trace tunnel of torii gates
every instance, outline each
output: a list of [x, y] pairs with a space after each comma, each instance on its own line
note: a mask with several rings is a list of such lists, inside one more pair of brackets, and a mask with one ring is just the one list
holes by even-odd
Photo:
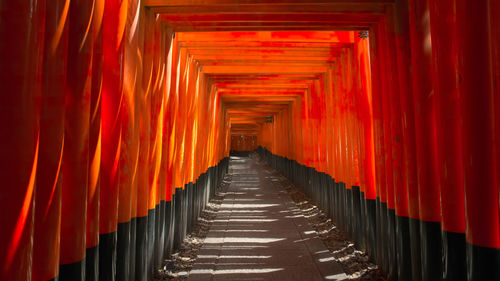
[[500, 105], [499, 86], [500, 0], [320, 0], [316, 1], [294, 0], [142, 0], [0, 0], [0, 183], [0, 280], [150, 280], [162, 261], [179, 246], [227, 171], [230, 151], [254, 150], [305, 191], [393, 280], [500, 280], [499, 186], [500, 182]]

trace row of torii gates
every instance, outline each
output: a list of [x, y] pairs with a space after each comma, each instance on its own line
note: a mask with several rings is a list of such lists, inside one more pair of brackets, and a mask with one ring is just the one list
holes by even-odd
[[341, 227], [395, 280], [500, 280], [500, 96], [499, 92], [500, 54], [500, 2], [495, 0], [277, 0], [72, 0], [0, 0], [0, 183], [0, 227], [0, 280], [149, 280], [167, 255], [176, 250], [226, 173], [230, 151], [258, 150], [272, 165], [306, 189], [329, 210]]

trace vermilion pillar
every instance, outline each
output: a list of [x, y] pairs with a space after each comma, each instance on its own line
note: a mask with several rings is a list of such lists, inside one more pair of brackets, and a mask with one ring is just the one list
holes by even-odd
[[137, 192], [138, 175], [139, 141], [139, 127], [136, 96], [141, 88], [138, 82], [141, 75], [141, 67], [138, 53], [140, 14], [140, 7], [137, 0], [128, 0], [128, 6], [126, 23], [124, 31], [123, 92], [123, 98], [121, 102], [120, 117], [122, 125], [122, 132], [120, 159], [119, 165], [120, 169], [119, 181], [117, 243], [117, 264], [116, 279], [126, 281], [135, 279], [136, 226], [134, 218], [137, 212]]
[[365, 223], [367, 252], [373, 257], [375, 253], [376, 205], [375, 174], [375, 166], [373, 138], [373, 125], [372, 121], [373, 117], [372, 104], [370, 65], [367, 54], [369, 44], [369, 40], [366, 38], [359, 39], [355, 45], [356, 55], [360, 76], [359, 81], [360, 85], [359, 94], [356, 99], [357, 114], [360, 120], [359, 131], [360, 150], [362, 151], [360, 159], [360, 171], [363, 176], [361, 180], [362, 185], [361, 190], [364, 191], [364, 200], [362, 208]]
[[395, 48], [397, 64], [397, 82], [399, 87], [400, 111], [399, 119], [401, 123], [403, 160], [401, 172], [403, 177], [403, 181], [396, 195], [399, 200], [407, 200], [407, 205], [408, 217], [401, 216], [397, 222], [397, 228], [399, 232], [397, 236], [398, 264], [398, 275], [399, 279], [404, 280], [410, 279], [417, 280], [421, 280], [420, 249], [420, 237], [419, 214], [418, 193], [416, 163], [415, 127], [411, 81], [410, 70], [410, 46], [408, 1], [397, 1], [394, 12]]
[[68, 66], [66, 90], [65, 138], [62, 171], [63, 171], [62, 200], [60, 280], [85, 280], [86, 221], [88, 181], [89, 155], [89, 127], [92, 67], [93, 35], [91, 25], [93, 4], [86, 1], [71, 1], [69, 14], [72, 20], [69, 25], [68, 54]]
[[440, 207], [437, 164], [437, 149], [435, 107], [436, 98], [433, 90], [432, 46], [428, 0], [420, 1], [409, 0], [410, 28], [412, 80], [412, 90], [415, 121], [415, 136], [416, 144], [418, 189], [420, 220], [421, 246], [422, 280], [436, 280], [440, 278], [441, 266], [441, 252]]
[[[149, 152], [150, 138], [149, 134], [150, 126], [150, 95], [146, 95], [143, 90], [142, 93], [136, 97], [139, 106], [137, 112], [140, 123], [140, 136], [139, 143], [140, 143], [137, 175], [138, 177], [137, 200], [136, 245], [136, 261], [135, 277], [137, 281], [146, 281], [147, 277], [146, 273], [147, 269], [146, 263], [147, 259], [147, 237], [148, 215], [148, 206], [149, 198], [148, 194], [149, 180]], [[143, 81], [147, 79], [147, 77], [143, 77]], [[142, 72], [146, 75], [147, 71]]]
[[90, 107], [89, 150], [89, 176], [88, 180], [89, 187], [87, 199], [87, 216], [86, 249], [86, 281], [97, 281], [99, 277], [99, 236], [100, 184], [101, 150], [102, 140], [101, 117], [102, 84], [103, 68], [103, 57], [102, 46], [103, 42], [102, 33], [102, 21], [104, 9], [104, 0], [99, 0], [94, 2], [92, 25], [94, 36], [94, 40], [92, 64], [92, 79]]
[[162, 150], [162, 135], [163, 129], [161, 125], [163, 120], [162, 112], [163, 104], [163, 99], [162, 84], [164, 67], [162, 63], [161, 34], [161, 23], [152, 14], [152, 19], [148, 23], [149, 35], [145, 42], [145, 46], [151, 44], [152, 61], [151, 78], [147, 94], [151, 96], [150, 101], [150, 153], [148, 192], [149, 196], [148, 203], [148, 226], [147, 233], [148, 237], [147, 256], [147, 276], [148, 280], [152, 278], [154, 272], [155, 254], [158, 250], [156, 245], [159, 238], [157, 234], [158, 226], [157, 216], [159, 216], [158, 211], [159, 188], [158, 183], [160, 171]]
[[[132, 194], [134, 187], [137, 183], [135, 179], [135, 174], [137, 170], [138, 146], [138, 141], [135, 136], [136, 132], [135, 123], [135, 105], [132, 94], [131, 89], [125, 89], [125, 95], [129, 95], [122, 100], [120, 114], [122, 126], [121, 135], [119, 167], [120, 171], [119, 175], [118, 214], [117, 261], [117, 270], [116, 272], [117, 280], [129, 280], [130, 276], [130, 229]], [[129, 77], [130, 81], [134, 78]]]
[[39, 161], [36, 180], [37, 190], [35, 196], [35, 230], [36, 236], [34, 240], [32, 280], [41, 281], [51, 280], [59, 275], [61, 207], [62, 168], [64, 145], [65, 87], [66, 83], [68, 39], [68, 24], [69, 2], [63, 1], [55, 1], [48, 4], [46, 11], [46, 17], [45, 40], [41, 88], [40, 115]]
[[383, 92], [382, 87], [383, 68], [381, 68], [382, 60], [379, 49], [383, 47], [380, 42], [384, 39], [378, 37], [382, 35], [380, 23], [370, 31], [370, 37], [371, 67], [373, 86], [373, 98], [372, 102], [375, 155], [376, 186], [377, 194], [377, 211], [376, 248], [377, 252], [374, 259], [380, 264], [387, 267], [386, 256], [386, 241], [384, 235], [385, 232], [387, 200], [386, 195], [386, 183], [385, 164], [386, 150], [384, 140], [384, 135], [382, 98]]
[[461, 36], [456, 24], [456, 5], [454, 0], [439, 1], [431, 0], [430, 5], [430, 14], [434, 68], [436, 75], [434, 81], [434, 91], [436, 98], [436, 131], [438, 150], [438, 171], [440, 192], [442, 239], [443, 246], [442, 261], [442, 275], [444, 280], [466, 280], [465, 247], [465, 223], [463, 170], [462, 151], [462, 127], [463, 121], [461, 111], [461, 92], [459, 88], [462, 80], [461, 75], [458, 71], [458, 65], [459, 61], [457, 35]]
[[400, 114], [399, 100], [397, 79], [390, 74], [395, 72], [396, 66], [395, 57], [391, 55], [394, 49], [394, 33], [393, 10], [391, 9], [386, 13], [386, 17], [380, 22], [379, 42], [380, 61], [383, 78], [382, 85], [382, 96], [384, 125], [385, 157], [385, 167], [387, 206], [387, 217], [386, 232], [387, 252], [388, 274], [392, 279], [396, 279], [398, 275], [398, 269], [396, 243], [396, 216], [401, 217], [407, 216], [407, 200], [405, 194], [398, 193], [401, 189], [403, 179], [401, 173], [402, 158], [401, 137], [401, 120], [398, 118]]
[[158, 230], [158, 237], [159, 237], [155, 259], [157, 268], [161, 266], [165, 257], [165, 250], [169, 235], [168, 231], [170, 222], [169, 217], [171, 213], [169, 208], [170, 194], [166, 187], [171, 185], [167, 185], [168, 175], [168, 150], [169, 146], [168, 142], [170, 135], [168, 134], [169, 120], [170, 113], [169, 109], [171, 101], [169, 98], [170, 82], [171, 77], [166, 74], [170, 71], [168, 61], [168, 53], [171, 52], [170, 48], [171, 46], [172, 34], [167, 32], [166, 28], [162, 25], [162, 44], [161, 48], [162, 56], [162, 62], [164, 66], [162, 85], [161, 91], [163, 95], [163, 103], [161, 133], [162, 137], [161, 141], [161, 157], [160, 172], [158, 182], [158, 186], [160, 195], [159, 200], [160, 205], [158, 207], [160, 214], [157, 221], [159, 225]]
[[22, 280], [29, 280], [32, 275], [33, 231], [33, 208], [35, 189], [35, 179], [38, 157], [39, 141], [38, 118], [35, 103], [35, 98], [40, 92], [40, 70], [42, 55], [44, 20], [45, 13], [44, 9], [45, 1], [4, 1], [0, 6], [0, 93], [2, 100], [0, 104], [0, 154], [2, 158], [0, 162], [0, 179], [4, 186], [0, 192], [1, 207], [0, 226], [1, 224], [0, 241], [5, 245], [0, 253], [0, 279], [9, 281]]
[[[138, 168], [137, 172], [138, 177], [137, 198], [136, 246], [135, 275], [136, 281], [147, 281], [147, 253], [148, 237], [147, 233], [148, 225], [149, 181], [150, 147], [150, 140], [151, 96], [150, 91], [152, 75], [152, 51], [150, 43], [151, 32], [145, 32], [143, 40], [143, 53], [142, 78], [141, 91], [136, 95], [137, 113], [137, 118], [139, 118], [140, 128]], [[145, 27], [150, 28], [153, 17], [151, 11], [146, 11], [145, 20]]]
[[499, 180], [496, 174], [498, 161], [495, 155], [498, 142], [495, 138], [495, 128], [498, 124], [494, 123], [495, 114], [494, 107], [496, 98], [494, 88], [492, 52], [494, 46], [498, 46], [498, 42], [492, 43], [488, 1], [477, 1], [457, 0], [457, 20], [459, 55], [462, 59], [459, 68], [461, 83], [459, 90], [463, 98], [461, 108], [463, 115], [463, 163], [465, 194], [465, 207], [467, 254], [467, 274], [469, 280], [498, 280], [500, 276], [500, 234], [499, 201]]
[[103, 46], [103, 67], [101, 112], [102, 128], [102, 150], [100, 192], [100, 214], [99, 275], [99, 280], [115, 280], [116, 268], [116, 255], [118, 208], [119, 165], [122, 137], [122, 124], [120, 120], [120, 107], [123, 96], [123, 79], [122, 75], [123, 65], [123, 45], [126, 14], [124, 9], [122, 13], [120, 7], [127, 4], [119, 0], [110, 0], [105, 2], [102, 26]]
[[120, 107], [121, 137], [119, 167], [118, 217], [117, 236], [117, 257], [116, 280], [120, 280], [127, 281], [131, 279], [130, 273], [131, 265], [130, 261], [131, 249], [131, 229], [132, 207], [132, 200], [137, 182], [135, 177], [137, 169], [138, 153], [139, 153], [138, 142], [138, 130], [135, 120], [136, 116], [134, 95], [136, 94], [136, 80], [138, 75], [137, 71], [138, 63], [136, 59], [137, 45], [137, 33], [133, 30], [133, 20], [138, 20], [137, 7], [136, 2], [125, 0], [121, 5], [129, 5], [127, 10], [126, 19], [126, 23], [123, 32], [124, 39], [123, 50], [124, 57], [123, 62], [123, 94]]

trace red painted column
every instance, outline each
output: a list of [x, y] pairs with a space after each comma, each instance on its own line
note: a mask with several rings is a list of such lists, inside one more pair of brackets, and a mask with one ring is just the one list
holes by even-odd
[[373, 97], [372, 101], [375, 155], [376, 186], [377, 188], [377, 211], [376, 248], [377, 252], [375, 256], [376, 263], [387, 266], [386, 257], [386, 250], [384, 233], [385, 233], [386, 216], [384, 211], [387, 205], [386, 190], [386, 180], [385, 165], [386, 149], [384, 141], [383, 110], [382, 95], [384, 94], [382, 86], [382, 77], [383, 69], [381, 65], [383, 59], [380, 55], [379, 49], [383, 47], [380, 42], [383, 40], [380, 23], [370, 32], [371, 69], [372, 73]]
[[422, 280], [436, 280], [440, 278], [441, 268], [441, 251], [440, 206], [438, 182], [436, 125], [435, 106], [436, 99], [433, 86], [434, 73], [432, 67], [432, 49], [430, 29], [430, 20], [428, 0], [422, 1], [415, 1], [411, 0], [409, 5], [410, 17], [411, 62], [413, 81], [412, 85], [415, 120], [418, 188], [420, 219], [421, 247], [421, 262]]
[[[489, 0], [490, 23], [491, 25], [490, 30], [491, 34], [492, 48], [492, 56], [494, 81], [500, 81], [500, 17], [497, 16], [500, 10], [500, 2], [493, 0]], [[496, 141], [495, 143], [496, 155], [495, 159], [497, 181], [500, 181], [500, 125], [495, 126], [495, 137]], [[495, 110], [494, 108], [495, 116], [495, 124], [500, 124], [500, 97], [495, 100]], [[497, 97], [500, 96], [500, 86], [498, 82], [493, 84], [493, 89], [494, 93]], [[498, 190], [498, 196], [500, 199], [500, 187]], [[500, 215], [500, 207], [499, 209], [499, 217]]]
[[394, 33], [393, 10], [389, 8], [384, 19], [380, 21], [379, 38], [379, 47], [381, 71], [383, 76], [382, 81], [382, 100], [384, 132], [385, 160], [386, 193], [387, 203], [385, 230], [386, 255], [387, 270], [390, 277], [396, 279], [398, 275], [398, 268], [396, 248], [396, 215], [399, 217], [407, 215], [406, 202], [407, 204], [406, 196], [403, 197], [404, 200], [396, 200], [402, 195], [397, 193], [402, 185], [401, 170], [402, 153], [401, 146], [401, 126], [398, 90], [397, 77], [390, 74], [395, 72], [396, 65], [395, 58], [392, 54], [394, 51]]
[[401, 170], [403, 181], [396, 194], [402, 200], [407, 200], [408, 218], [400, 217], [397, 227], [401, 232], [397, 235], [398, 265], [398, 276], [400, 280], [421, 280], [419, 208], [418, 196], [415, 133], [415, 126], [411, 83], [410, 64], [410, 42], [408, 1], [398, 1], [395, 6], [395, 10], [394, 15], [395, 19], [395, 48], [397, 64], [396, 68], [399, 90], [400, 114], [403, 160]]
[[388, 98], [384, 98], [388, 113], [388, 122], [390, 133], [390, 154], [386, 156], [391, 158], [391, 167], [389, 172], [386, 166], [387, 177], [392, 177], [392, 186], [388, 184], [388, 224], [390, 247], [389, 257], [390, 269], [390, 276], [395, 279], [399, 277], [402, 280], [409, 280], [410, 276], [411, 260], [409, 259], [410, 255], [408, 215], [408, 204], [407, 189], [405, 184], [404, 162], [405, 160], [403, 150], [403, 119], [401, 118], [400, 89], [399, 76], [390, 73], [398, 73], [398, 57], [393, 55], [397, 50], [396, 38], [399, 27], [396, 16], [397, 10], [392, 8], [386, 11], [385, 26], [386, 40], [384, 40], [385, 65], [386, 65], [385, 73], [389, 74], [387, 79], [383, 79], [388, 83], [388, 90], [385, 95]]
[[55, 278], [59, 273], [60, 243], [62, 168], [61, 170], [64, 145], [65, 87], [67, 67], [68, 29], [67, 18], [69, 10], [69, 2], [63, 1], [53, 1], [46, 10], [45, 41], [42, 77], [40, 121], [40, 133], [38, 166], [36, 179], [35, 210], [35, 227], [36, 239], [34, 239], [32, 280], [46, 281]]
[[101, 128], [101, 111], [103, 64], [102, 39], [102, 20], [104, 9], [104, 0], [95, 1], [93, 15], [94, 42], [92, 64], [92, 77], [90, 109], [89, 148], [89, 187], [87, 199], [87, 221], [86, 244], [86, 281], [97, 281], [99, 272], [99, 253], [98, 249], [99, 239], [99, 216], [100, 184], [101, 148], [102, 133]]
[[497, 42], [493, 43], [489, 15], [489, 3], [485, 1], [475, 1], [457, 0], [457, 22], [459, 53], [461, 60], [459, 67], [459, 74], [461, 79], [461, 86], [459, 90], [463, 98], [461, 108], [463, 115], [463, 163], [465, 194], [465, 200], [467, 274], [469, 280], [498, 280], [500, 276], [500, 251], [499, 180], [496, 171], [498, 163], [495, 152], [499, 148], [495, 139], [495, 114], [494, 107], [496, 98], [494, 88], [492, 46], [498, 46]]
[[[130, 239], [130, 235], [132, 203], [132, 192], [136, 184], [135, 177], [137, 169], [138, 153], [138, 140], [136, 137], [135, 117], [134, 98], [135, 91], [127, 86], [124, 90], [124, 97], [122, 101], [120, 110], [121, 134], [119, 168], [120, 172], [118, 178], [119, 183], [118, 198], [118, 215], [117, 238], [117, 267], [116, 276], [117, 280], [123, 280], [125, 281], [130, 279]], [[134, 80], [134, 77], [130, 77], [127, 68], [127, 64], [125, 64], [125, 85]]]
[[89, 131], [92, 66], [92, 59], [93, 37], [91, 25], [92, 19], [92, 4], [85, 1], [71, 1], [69, 14], [71, 18], [69, 26], [68, 53], [68, 68], [66, 90], [65, 138], [62, 170], [63, 174], [62, 195], [60, 280], [85, 280], [86, 221], [89, 159]]
[[150, 139], [151, 98], [150, 89], [152, 82], [152, 62], [151, 33], [150, 29], [153, 18], [151, 11], [146, 11], [145, 20], [144, 34], [139, 47], [143, 49], [142, 80], [141, 89], [136, 96], [137, 108], [137, 118], [139, 118], [140, 128], [138, 168], [137, 173], [138, 177], [137, 198], [136, 240], [135, 281], [144, 281], [148, 280], [147, 275], [148, 237], [147, 233], [148, 227], [149, 191]]
[[103, 67], [101, 112], [102, 140], [100, 195], [100, 215], [99, 219], [100, 229], [99, 258], [99, 280], [115, 280], [116, 268], [116, 254], [118, 209], [119, 165], [122, 137], [120, 114], [120, 107], [123, 96], [123, 79], [122, 75], [123, 65], [123, 45], [126, 14], [126, 0], [110, 0], [105, 2], [102, 26], [103, 46]]
[[137, 1], [133, 0], [127, 0], [121, 4], [127, 7], [124, 18], [119, 19], [125, 21], [125, 26], [123, 32], [123, 96], [120, 110], [121, 136], [119, 167], [118, 213], [117, 242], [116, 280], [121, 280], [126, 281], [134, 279], [135, 271], [135, 264], [131, 264], [131, 255], [135, 253], [135, 237], [132, 237], [133, 229], [132, 216], [136, 215], [131, 212], [136, 209], [132, 205], [137, 194], [137, 175], [139, 151], [139, 128], [136, 120], [137, 116], [135, 96], [137, 94], [136, 87], [139, 88], [137, 84], [137, 79], [139, 75], [138, 54], [138, 33], [137, 26], [139, 23], [139, 9]]
[[159, 177], [162, 151], [161, 134], [164, 128], [161, 128], [162, 116], [161, 112], [163, 100], [163, 94], [161, 90], [162, 87], [161, 82], [163, 79], [162, 75], [164, 75], [161, 62], [161, 23], [155, 18], [149, 22], [148, 29], [151, 34], [148, 43], [151, 44], [151, 68], [151, 77], [149, 91], [147, 94], [151, 96], [150, 103], [150, 156], [149, 175], [148, 192], [149, 196], [148, 203], [148, 226], [147, 233], [148, 237], [147, 256], [147, 268], [148, 280], [153, 278], [153, 273], [155, 269], [155, 255], [157, 251], [156, 243], [158, 239], [157, 235], [158, 225], [157, 219], [159, 215], [158, 210], [159, 189], [158, 182]]
[[358, 95], [356, 98], [356, 109], [359, 120], [359, 136], [361, 155], [360, 160], [360, 164], [362, 175], [361, 182], [362, 186], [361, 189], [364, 193], [362, 210], [365, 224], [365, 236], [366, 250], [369, 255], [373, 257], [375, 256], [376, 205], [375, 169], [373, 127], [372, 92], [371, 83], [370, 62], [366, 53], [369, 52], [369, 38], [359, 38], [359, 33], [355, 40], [356, 63], [358, 64], [359, 80], [360, 86]]
[[0, 179], [4, 187], [0, 192], [0, 199], [2, 203], [0, 221], [1, 228], [0, 239], [4, 245], [0, 255], [0, 279], [8, 281], [21, 280], [30, 280], [32, 273], [33, 236], [34, 222], [33, 212], [35, 188], [35, 178], [38, 158], [39, 140], [38, 118], [35, 103], [35, 98], [40, 92], [40, 86], [43, 39], [45, 8], [45, 1], [4, 1], [0, 6], [0, 93], [2, 100], [0, 104], [0, 154], [2, 158], [0, 165]]
[[[141, 94], [142, 72], [141, 58], [142, 52], [141, 37], [144, 33], [143, 26], [143, 15], [144, 9], [138, 0], [128, 0], [128, 13], [126, 22], [124, 48], [124, 99], [122, 103], [122, 118], [123, 126], [122, 130], [124, 138], [121, 142], [125, 141], [129, 144], [122, 146], [127, 150], [123, 150], [126, 161], [120, 163], [125, 168], [120, 168], [124, 173], [120, 178], [124, 185], [128, 187], [130, 204], [125, 198], [125, 208], [119, 206], [118, 231], [117, 270], [117, 280], [135, 280], [137, 228], [137, 201], [140, 194], [138, 193], [140, 140], [140, 121], [138, 113], [139, 105], [137, 97]], [[125, 193], [120, 188], [119, 199], [119, 203]]]
[[[136, 271], [138, 252], [138, 235], [140, 235], [137, 230], [138, 220], [138, 203], [143, 194], [139, 192], [140, 174], [141, 142], [142, 125], [140, 112], [141, 108], [141, 101], [143, 97], [142, 93], [143, 70], [141, 62], [141, 57], [143, 53], [143, 41], [145, 29], [144, 24], [144, 8], [139, 1], [132, 0], [133, 3], [129, 10], [129, 23], [131, 23], [129, 31], [129, 37], [131, 42], [126, 49], [125, 53], [134, 58], [132, 65], [131, 73], [135, 71], [133, 82], [129, 84], [133, 87], [134, 94], [131, 97], [134, 110], [134, 125], [135, 129], [134, 140], [136, 147], [136, 157], [134, 171], [132, 172], [134, 183], [131, 192], [131, 212], [130, 241], [129, 280], [136, 281]], [[133, 17], [130, 16], [133, 12]]]
[[[150, 159], [149, 154], [150, 138], [149, 134], [150, 130], [150, 95], [147, 95], [144, 91], [139, 95], [137, 95], [138, 103], [140, 106], [137, 111], [138, 117], [140, 120], [140, 136], [139, 143], [140, 143], [137, 175], [138, 177], [137, 200], [136, 245], [136, 262], [135, 277], [137, 281], [142, 280], [147, 280], [146, 276], [147, 240], [148, 215], [149, 195], [149, 169]], [[147, 74], [146, 68], [143, 74]], [[147, 77], [145, 76], [143, 81], [145, 81]]]
[[167, 248], [169, 243], [170, 227], [171, 222], [170, 220], [171, 212], [170, 174], [168, 162], [169, 157], [170, 121], [170, 105], [173, 101], [170, 98], [171, 75], [167, 74], [171, 71], [171, 65], [168, 64], [171, 63], [172, 32], [170, 34], [164, 26], [162, 29], [162, 40], [163, 44], [162, 51], [165, 54], [162, 60], [164, 64], [164, 72], [162, 90], [164, 100], [163, 113], [161, 148], [162, 152], [161, 159], [159, 184], [160, 196], [160, 216], [159, 221], [160, 225], [159, 234], [158, 249], [156, 261], [161, 265], [165, 257], [168, 257], [169, 250]]
[[[491, 48], [493, 67], [493, 80], [497, 82], [493, 84], [494, 96], [499, 97], [500, 95], [500, 86], [498, 82], [500, 80], [500, 17], [496, 16], [500, 13], [500, 2], [498, 1], [490, 0], [489, 2], [491, 42], [492, 42]], [[495, 146], [496, 154], [495, 159], [497, 187], [500, 180], [500, 98], [494, 98], [495, 128]], [[497, 193], [500, 202], [500, 188], [497, 188]], [[498, 208], [499, 216], [500, 218], [500, 205]], [[500, 260], [497, 255], [497, 261]], [[500, 266], [496, 266], [497, 270]]]
[[461, 104], [462, 100], [459, 88], [461, 78], [458, 69], [459, 58], [458, 53], [455, 0], [436, 1], [430, 0], [430, 14], [434, 69], [436, 76], [434, 83], [434, 90], [436, 98], [436, 112], [437, 126], [436, 130], [437, 140], [439, 183], [441, 203], [441, 220], [443, 249], [442, 258], [443, 262], [442, 275], [444, 280], [466, 280], [465, 247], [465, 226], [464, 193], [462, 150], [462, 127], [463, 121], [461, 111]]

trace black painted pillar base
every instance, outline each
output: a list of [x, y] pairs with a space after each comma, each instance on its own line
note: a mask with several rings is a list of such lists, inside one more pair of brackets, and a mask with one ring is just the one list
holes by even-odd
[[99, 279], [99, 245], [90, 248], [86, 248], [86, 263], [85, 267], [86, 273], [86, 281], [98, 281]]
[[327, 213], [330, 218], [334, 218], [334, 190], [334, 180], [330, 177], [329, 176], [327, 180], [328, 194], [327, 193], [328, 198], [327, 209]]
[[333, 218], [337, 225], [338, 226], [340, 227], [340, 187], [338, 183], [334, 180], [333, 185], [333, 196], [334, 196], [333, 200], [334, 204], [333, 209]]
[[174, 238], [173, 249], [174, 251], [180, 248], [181, 242], [182, 244], [181, 231], [181, 207], [183, 199], [182, 198], [183, 190], [180, 188], [176, 188], [174, 198], [175, 202], [174, 209], [174, 234], [175, 232]]
[[442, 259], [443, 263], [442, 272], [443, 281], [467, 281], [466, 258], [466, 242], [465, 233], [457, 233], [445, 231], [441, 230], [442, 244]]
[[500, 249], [490, 248], [477, 246], [467, 243], [466, 249], [467, 261], [468, 280], [479, 281], [496, 280], [500, 280]]
[[185, 237], [186, 237], [188, 229], [188, 225], [189, 221], [188, 222], [189, 202], [189, 197], [188, 184], [184, 185], [183, 199], [181, 213], [182, 218], [180, 227], [181, 233], [180, 243], [182, 244]]
[[85, 279], [85, 266], [86, 262], [84, 258], [83, 260], [74, 263], [68, 264], [64, 264], [60, 265], [59, 280], [62, 281], [84, 281]]
[[411, 249], [412, 271], [412, 280], [417, 281], [421, 281], [422, 279], [421, 258], [421, 254], [420, 249], [421, 251], [420, 240], [420, 221], [416, 219], [409, 218], [410, 242]]
[[398, 267], [396, 249], [396, 231], [395, 210], [388, 208], [387, 211], [387, 233], [388, 235], [386, 239], [388, 248], [387, 249], [388, 274], [391, 281], [398, 281]]
[[379, 197], [377, 197], [376, 200], [376, 223], [375, 227], [376, 237], [376, 243], [377, 247], [374, 249], [376, 250], [374, 258], [375, 262], [380, 265], [383, 261], [382, 246], [382, 229], [381, 224], [382, 220], [381, 213], [381, 202]]
[[441, 279], [441, 267], [442, 263], [441, 258], [442, 258], [441, 231], [440, 222], [429, 222], [420, 220], [421, 255], [422, 277], [422, 281], [432, 281]]
[[359, 198], [359, 209], [360, 207], [359, 221], [360, 225], [359, 236], [360, 242], [358, 247], [362, 250], [362, 251], [367, 252], [367, 244], [366, 240], [367, 232], [366, 226], [367, 224], [366, 220], [367, 218], [366, 207], [366, 203], [365, 192], [360, 191]]
[[118, 223], [117, 234], [117, 251], [116, 274], [116, 280], [125, 281], [129, 281], [130, 273], [130, 229], [131, 225], [130, 222]]
[[117, 231], [105, 234], [100, 234], [99, 239], [99, 281], [114, 281], [116, 274], [117, 237]]
[[169, 201], [165, 202], [165, 232], [166, 230], [165, 236], [164, 253], [164, 257], [168, 257], [171, 253], [172, 252], [173, 238], [173, 227], [172, 229], [173, 224], [172, 217], [173, 214], [172, 209], [172, 205], [173, 207], [172, 201]]
[[131, 222], [130, 223], [130, 267], [129, 265], [130, 270], [129, 279], [130, 281], [134, 281], [136, 280], [135, 276], [136, 266], [136, 242], [137, 218], [132, 218]]
[[346, 228], [346, 206], [345, 202], [346, 194], [345, 196], [346, 191], [344, 183], [340, 182], [338, 183], [339, 189], [339, 216], [338, 220], [340, 228], [344, 230], [345, 232]]
[[365, 218], [366, 226], [365, 224], [366, 231], [366, 235], [365, 240], [366, 238], [367, 251], [368, 255], [375, 258], [377, 245], [376, 242], [376, 204], [377, 204], [375, 199], [365, 199], [365, 210], [366, 214]]
[[363, 230], [362, 232], [361, 213], [361, 203], [360, 198], [361, 194], [359, 186], [353, 186], [351, 187], [352, 199], [352, 215], [353, 235], [353, 239], [355, 243], [356, 248], [361, 249], [362, 247], [362, 238]]
[[147, 278], [147, 258], [148, 232], [147, 234], [148, 226], [148, 216], [142, 217], [136, 217], [136, 248], [135, 271], [135, 281], [150, 281]]
[[408, 280], [412, 280], [412, 271], [411, 248], [410, 234], [409, 223], [409, 217], [396, 216], [396, 245], [397, 253], [398, 273], [398, 277], [400, 281]]
[[154, 260], [155, 246], [156, 218], [156, 210], [154, 209], [149, 209], [148, 212], [147, 236], [147, 280], [152, 280], [153, 276], [153, 272], [154, 273], [156, 269], [154, 266]]
[[163, 262], [163, 252], [165, 241], [165, 202], [163, 199], [156, 207], [156, 229], [155, 250], [154, 265], [156, 269], [160, 268]]

